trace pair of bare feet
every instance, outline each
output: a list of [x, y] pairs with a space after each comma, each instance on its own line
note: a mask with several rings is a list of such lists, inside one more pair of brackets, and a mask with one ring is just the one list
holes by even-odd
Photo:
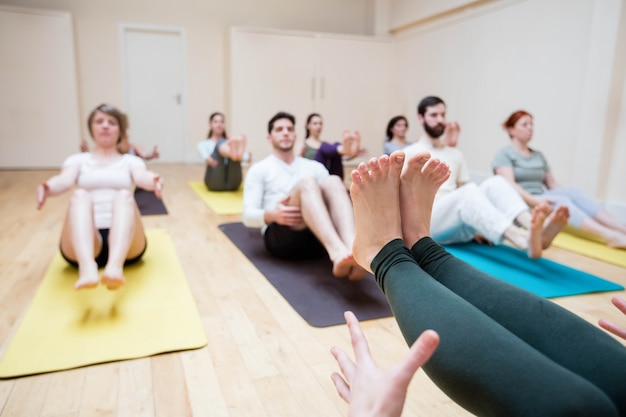
[[558, 206], [554, 211], [546, 203], [541, 203], [533, 208], [531, 212], [531, 225], [528, 232], [529, 232], [527, 253], [530, 258], [540, 258], [543, 250], [549, 247], [554, 239], [563, 229], [567, 225], [569, 217], [569, 211], [567, 207], [563, 206]]
[[245, 159], [247, 139], [245, 135], [233, 135], [228, 137], [229, 154], [229, 158], [234, 161], [241, 161]]
[[79, 279], [75, 282], [74, 286], [76, 290], [94, 288], [101, 283], [106, 286], [108, 290], [115, 290], [125, 284], [122, 267], [114, 267], [110, 265], [106, 266], [101, 277], [99, 277], [97, 264], [94, 260], [93, 262], [79, 264]]
[[342, 135], [342, 146], [341, 153], [344, 158], [349, 159], [355, 158], [357, 156], [363, 151], [361, 147], [361, 137], [359, 131], [349, 130], [345, 130]]
[[403, 151], [395, 151], [390, 155], [373, 158], [366, 163], [361, 163], [352, 173], [352, 182], [350, 190], [353, 203], [356, 231], [353, 255], [357, 263], [370, 272], [372, 260], [387, 243], [395, 239], [402, 239], [408, 247], [412, 247], [419, 239], [430, 235], [430, 224], [432, 207], [435, 196], [441, 184], [447, 180], [450, 174], [449, 166], [437, 159], [431, 159], [431, 155], [426, 152], [412, 156], [404, 167], [405, 155]]

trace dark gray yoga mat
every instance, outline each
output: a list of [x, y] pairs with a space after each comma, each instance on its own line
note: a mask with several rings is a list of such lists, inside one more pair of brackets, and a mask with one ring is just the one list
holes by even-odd
[[240, 222], [223, 224], [218, 226], [280, 293], [299, 314], [311, 325], [317, 327], [324, 327], [346, 323], [342, 314], [347, 310], [353, 311], [360, 320], [367, 320], [392, 316], [392, 312], [384, 296], [371, 275], [360, 281], [351, 281], [335, 278], [332, 274], [332, 265], [327, 258], [302, 261], [287, 261], [272, 257], [265, 249], [263, 238], [259, 230], [247, 228]]
[[162, 199], [157, 198], [153, 191], [149, 191], [136, 187], [134, 197], [141, 215], [155, 215], [168, 214], [167, 210], [162, 200]]

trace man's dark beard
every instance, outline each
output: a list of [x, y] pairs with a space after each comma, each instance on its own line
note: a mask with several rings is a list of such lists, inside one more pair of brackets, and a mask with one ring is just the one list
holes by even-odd
[[445, 124], [438, 124], [435, 126], [430, 126], [426, 123], [425, 122], [423, 126], [425, 131], [430, 137], [434, 139], [438, 138], [444, 133], [445, 129]]

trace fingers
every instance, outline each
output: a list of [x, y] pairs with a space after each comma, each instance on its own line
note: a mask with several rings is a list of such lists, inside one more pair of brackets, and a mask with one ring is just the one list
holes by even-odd
[[439, 336], [434, 330], [425, 330], [412, 345], [409, 353], [403, 362], [405, 371], [409, 372], [411, 377], [414, 373], [430, 359], [437, 348], [440, 340]]
[[607, 331], [625, 340], [626, 340], [626, 328], [624, 327], [619, 326], [616, 324], [603, 319], [598, 320], [598, 325]]
[[350, 311], [343, 313], [350, 332], [353, 349], [355, 353], [356, 361], [360, 362], [364, 361], [369, 362], [373, 362], [367, 341], [363, 333], [358, 320], [355, 315]]
[[616, 296], [612, 298], [612, 302], [614, 306], [618, 308], [622, 313], [626, 315], [626, 300], [623, 299], [619, 297]]
[[350, 388], [346, 381], [339, 374], [335, 372], [335, 373], [331, 374], [331, 378], [339, 395], [346, 403], [350, 403]]
[[[342, 373], [345, 377], [345, 379], [338, 374], [334, 372], [340, 378], [345, 391], [349, 394], [350, 390], [349, 385], [350, 381], [353, 381], [356, 371], [356, 365], [345, 352], [341, 349], [337, 347], [333, 347], [331, 350], [331, 353], [335, 359]], [[342, 396], [345, 400], [349, 402], [349, 395], [345, 397]], [[338, 392], [340, 387], [336, 385], [338, 384], [336, 380], [335, 382]]]

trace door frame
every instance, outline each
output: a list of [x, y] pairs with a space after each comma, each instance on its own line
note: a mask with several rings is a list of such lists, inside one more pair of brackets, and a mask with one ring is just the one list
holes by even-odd
[[186, 33], [185, 29], [181, 27], [161, 25], [143, 24], [128, 22], [119, 22], [119, 36], [121, 73], [124, 105], [126, 109], [130, 109], [130, 88], [127, 69], [128, 63], [126, 58], [127, 46], [124, 35], [128, 32], [133, 31], [141, 31], [159, 33], [170, 33], [174, 34], [180, 38], [182, 59], [181, 66], [181, 85], [182, 105], [181, 103], [182, 121], [181, 132], [183, 145], [182, 162], [187, 163], [194, 161], [189, 155], [188, 136], [188, 127], [189, 123], [188, 118], [188, 87], [187, 76], [188, 72], [187, 63], [187, 46]]

